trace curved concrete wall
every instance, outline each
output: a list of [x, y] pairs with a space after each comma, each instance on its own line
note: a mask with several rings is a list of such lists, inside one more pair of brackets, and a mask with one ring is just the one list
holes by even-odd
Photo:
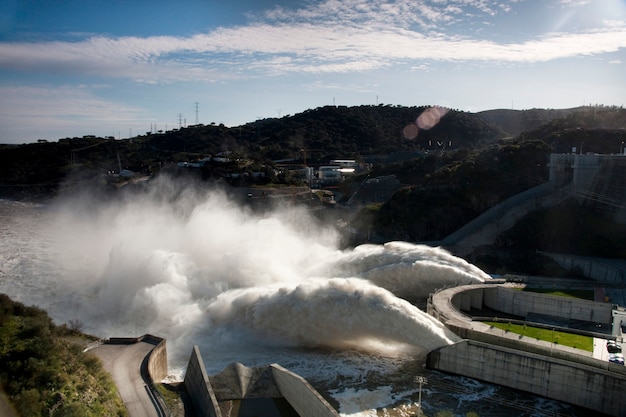
[[154, 345], [155, 346], [150, 352], [147, 357], [147, 370], [152, 383], [162, 381], [168, 374], [166, 340], [160, 337], [148, 334], [138, 337], [112, 337], [107, 340], [107, 343], [112, 344], [133, 344], [143, 342]]
[[147, 366], [148, 368], [148, 372], [153, 383], [161, 381], [168, 375], [166, 340], [164, 339], [149, 335], [143, 336], [143, 341], [151, 342], [149, 341], [156, 342], [155, 348], [149, 353]]
[[[471, 318], [460, 311], [486, 306], [523, 316], [529, 311], [585, 319], [610, 316], [611, 305], [606, 303], [595, 303], [587, 300], [565, 299], [555, 303], [555, 298], [563, 298], [499, 287], [489, 284], [451, 288], [434, 294], [428, 299], [428, 313], [437, 318], [457, 335], [468, 340], [433, 351], [428, 356], [426, 365], [430, 368], [478, 379], [530, 392], [616, 416], [626, 416], [626, 367], [561, 349], [554, 349], [550, 343], [526, 338], [510, 338], [486, 332], [487, 325], [472, 322]], [[596, 314], [590, 311], [597, 308]]]
[[[626, 416], [626, 379], [622, 374], [602, 370], [572, 361], [567, 361], [470, 340], [466, 340], [429, 352], [426, 363], [429, 368], [466, 376], [529, 392], [580, 406], [614, 416]], [[620, 365], [608, 364], [609, 367], [624, 367]]]
[[465, 291], [455, 294], [452, 298], [452, 304], [457, 310], [468, 311], [472, 308], [480, 309], [484, 307], [521, 317], [525, 317], [530, 313], [546, 315], [569, 319], [608, 324], [612, 324], [612, 312], [613, 306], [609, 304], [574, 298], [554, 296], [543, 294], [517, 290], [499, 286], [469, 288]]

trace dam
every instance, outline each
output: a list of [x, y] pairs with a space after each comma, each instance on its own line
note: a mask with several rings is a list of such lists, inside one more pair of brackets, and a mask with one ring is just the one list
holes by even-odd
[[[499, 283], [461, 286], [434, 293], [429, 299], [428, 312], [436, 317], [463, 339], [457, 343], [431, 351], [427, 358], [427, 368], [465, 376], [517, 389], [580, 406], [612, 416], [626, 416], [626, 367], [594, 358], [587, 351], [559, 346], [553, 343], [496, 331], [480, 320], [495, 318], [475, 317], [469, 312], [488, 310], [499, 314], [520, 317], [522, 323], [534, 326], [542, 324], [525, 321], [534, 317], [549, 317], [553, 321], [547, 327], [560, 329], [558, 322], [569, 323], [587, 323], [590, 329], [607, 329], [601, 333], [588, 330], [582, 332], [592, 337], [622, 340], [621, 326], [613, 326], [614, 312], [618, 307], [612, 304], [516, 290], [515, 284]], [[566, 327], [565, 331], [574, 331]]]
[[306, 380], [277, 364], [256, 368], [250, 368], [238, 363], [232, 364], [219, 374], [211, 377], [208, 376], [198, 346], [194, 346], [183, 384], [198, 417], [233, 417], [245, 415], [268, 415], [302, 417], [339, 417], [338, 413]]

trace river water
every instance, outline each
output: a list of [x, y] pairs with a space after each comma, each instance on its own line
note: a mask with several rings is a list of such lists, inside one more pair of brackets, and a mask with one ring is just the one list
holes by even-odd
[[423, 365], [426, 352], [456, 341], [457, 337], [420, 309], [429, 293], [441, 287], [491, 279], [484, 271], [440, 249], [403, 242], [362, 246], [344, 251], [338, 248], [339, 237], [333, 228], [320, 225], [303, 210], [291, 207], [258, 215], [235, 203], [217, 189], [198, 191], [162, 179], [139, 192], [107, 197], [81, 192], [43, 204], [0, 200], [0, 290], [19, 302], [44, 308], [57, 323], [79, 323], [83, 332], [102, 337], [154, 334], [167, 339], [170, 380], [181, 380], [193, 346], [198, 344], [209, 374], [217, 374], [233, 361], [252, 367], [276, 363], [304, 377], [345, 416], [409, 416], [417, 414], [418, 387], [414, 377], [423, 376], [429, 381], [422, 389], [422, 408], [429, 416], [446, 409], [460, 416], [472, 411], [481, 416], [589, 415], [588, 410], [469, 379], [426, 370]]

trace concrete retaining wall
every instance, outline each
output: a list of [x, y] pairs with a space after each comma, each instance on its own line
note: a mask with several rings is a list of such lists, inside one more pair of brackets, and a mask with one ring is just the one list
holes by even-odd
[[602, 260], [584, 257], [563, 254], [559, 254], [544, 252], [538, 252], [541, 254], [549, 257], [563, 268], [571, 272], [575, 272], [580, 273], [584, 276], [600, 282], [617, 285], [626, 283], [626, 277], [622, 269], [614, 265], [609, 264]]
[[574, 362], [605, 371], [609, 370], [620, 375], [619, 377], [626, 379], [626, 367], [615, 365], [607, 361], [599, 360], [591, 356], [587, 356], [561, 349], [556, 349], [554, 344], [527, 337], [518, 336], [514, 338], [504, 337], [494, 334], [479, 331], [465, 327], [459, 327], [448, 323], [446, 326], [461, 338], [521, 351], [561, 360]]
[[[327, 401], [303, 378], [276, 364], [271, 365], [272, 376], [281, 396], [286, 399], [296, 412], [303, 417], [339, 417], [339, 415]], [[187, 368], [183, 384], [192, 402], [197, 417], [222, 417], [217, 399], [210, 382], [198, 346], [194, 346]]]
[[338, 417], [339, 415], [330, 405], [306, 380], [299, 376], [276, 364], [271, 365], [274, 379], [279, 390], [284, 397], [297, 412], [300, 416], [307, 417]]
[[[539, 395], [570, 403], [614, 416], [626, 416], [626, 378], [620, 373], [605, 371], [573, 361], [567, 361], [470, 340], [464, 340], [456, 344], [438, 349], [429, 353], [427, 359], [427, 367], [441, 371], [465, 376], [533, 393]], [[608, 368], [619, 367], [624, 368], [620, 365], [607, 364]]]
[[188, 395], [191, 400], [197, 417], [222, 417], [219, 409], [217, 400], [210, 384], [209, 380], [198, 346], [194, 346], [188, 365], [183, 383]]
[[[150, 335], [145, 335], [143, 341], [156, 343], [154, 348], [150, 353], [148, 358], [147, 369], [153, 383], [162, 381], [168, 374], [167, 354], [166, 343], [165, 339], [155, 337]], [[151, 341], [147, 341], [148, 338], [154, 339]]]
[[106, 344], [133, 344], [143, 342], [154, 345], [155, 346], [148, 355], [147, 363], [145, 365], [152, 383], [162, 381], [168, 374], [166, 340], [160, 337], [148, 334], [146, 334], [139, 337], [112, 337], [106, 340]]
[[468, 311], [472, 308], [480, 309], [484, 307], [521, 317], [525, 317], [530, 313], [553, 316], [561, 318], [608, 324], [612, 324], [612, 305], [607, 303], [600, 303], [587, 300], [565, 297], [560, 297], [537, 293], [523, 291], [497, 286], [499, 287], [481, 287], [470, 289], [454, 295], [451, 301], [453, 306], [460, 311]]

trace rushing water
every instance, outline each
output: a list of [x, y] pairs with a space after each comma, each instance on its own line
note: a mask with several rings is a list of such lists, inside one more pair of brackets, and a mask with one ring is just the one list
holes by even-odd
[[145, 192], [116, 197], [113, 201], [81, 193], [43, 205], [0, 200], [0, 291], [19, 301], [45, 309], [57, 323], [81, 322], [83, 331], [103, 337], [154, 334], [167, 338], [171, 378], [180, 380], [193, 345], [199, 345], [209, 374], [215, 374], [234, 361], [251, 367], [277, 363], [303, 376], [328, 397], [343, 415], [384, 415], [407, 416], [415, 414], [418, 389], [413, 379], [420, 374], [430, 381], [422, 390], [423, 409], [431, 415], [446, 408], [461, 416], [472, 410], [481, 415], [530, 415], [577, 414], [570, 406], [467, 379], [426, 371], [423, 366], [426, 352], [459, 340], [452, 332], [414, 305], [440, 287], [490, 279], [482, 270], [440, 249], [401, 242], [362, 246], [347, 250], [338, 250], [336, 232], [310, 219], [305, 211], [293, 208], [259, 216], [239, 206], [217, 190], [202, 193], [165, 181], [150, 185]]

